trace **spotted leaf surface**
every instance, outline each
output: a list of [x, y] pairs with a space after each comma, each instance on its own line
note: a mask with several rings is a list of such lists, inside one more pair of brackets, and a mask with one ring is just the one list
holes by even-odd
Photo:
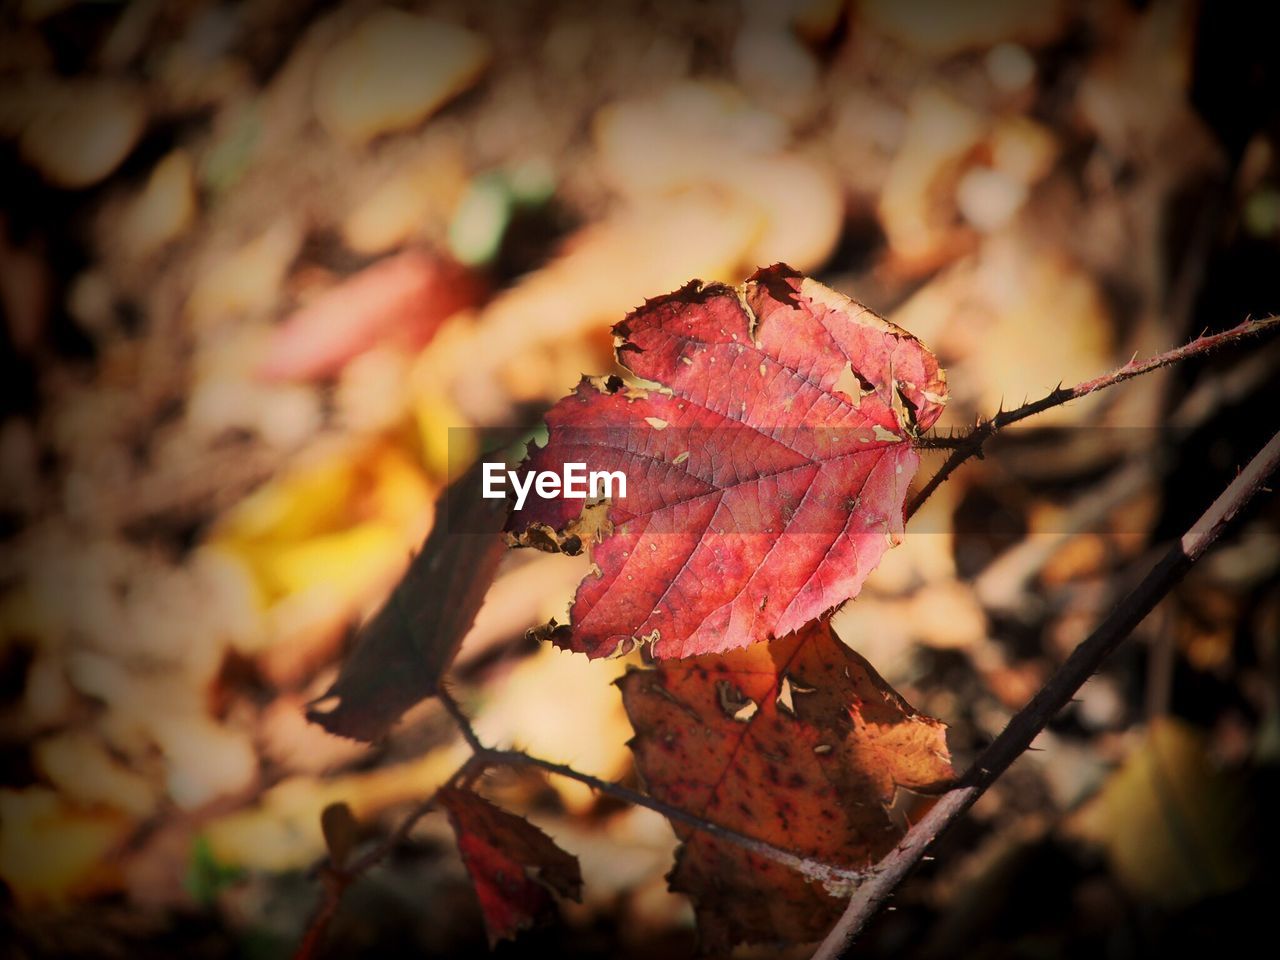
[[[895, 845], [926, 802], [910, 791], [943, 783], [952, 775], [943, 723], [916, 712], [860, 657], [834, 636], [826, 622], [818, 622], [787, 638], [723, 654], [660, 662], [654, 669], [633, 670], [618, 681], [636, 735], [631, 744], [639, 771], [650, 794], [708, 820], [809, 858], [857, 870], [872, 865]], [[821, 938], [843, 910], [848, 890], [830, 891], [775, 861], [676, 821], [672, 825], [683, 842], [669, 877], [671, 888], [692, 898], [704, 949], [719, 951], [739, 942], [801, 942]]]

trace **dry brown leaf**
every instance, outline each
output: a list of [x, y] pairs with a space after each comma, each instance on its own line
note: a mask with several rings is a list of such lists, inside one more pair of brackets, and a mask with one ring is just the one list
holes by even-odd
[[[934, 785], [952, 776], [942, 723], [913, 711], [860, 656], [838, 641], [826, 623], [817, 623], [792, 636], [728, 653], [662, 662], [656, 669], [631, 671], [618, 683], [637, 735], [631, 745], [647, 789], [653, 796], [711, 821], [806, 856], [853, 868], [870, 867], [896, 844], [907, 824], [890, 813], [901, 791]], [[693, 898], [704, 948], [720, 951], [740, 941], [807, 941], [821, 937], [842, 911], [845, 901], [773, 861], [677, 822], [673, 827], [684, 842], [670, 877], [672, 888]]]

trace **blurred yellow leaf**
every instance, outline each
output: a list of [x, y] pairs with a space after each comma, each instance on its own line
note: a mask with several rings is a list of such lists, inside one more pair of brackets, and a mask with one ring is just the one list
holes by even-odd
[[227, 865], [274, 871], [297, 870], [308, 866], [324, 853], [325, 844], [321, 823], [322, 812], [333, 803], [346, 803], [357, 821], [366, 822], [391, 806], [424, 800], [446, 781], [471, 752], [459, 741], [404, 764], [322, 780], [306, 777], [289, 778], [264, 792], [256, 805], [212, 819], [204, 832], [216, 861]]
[[112, 756], [98, 739], [85, 731], [76, 730], [63, 733], [37, 742], [33, 748], [34, 762], [40, 773], [66, 797], [86, 806], [101, 805], [138, 818], [146, 817], [155, 809], [157, 798], [155, 789], [145, 777], [125, 766]]
[[1249, 791], [1242, 779], [1215, 767], [1207, 753], [1202, 735], [1177, 719], [1159, 718], [1100, 792], [1071, 818], [1069, 831], [1103, 847], [1118, 878], [1131, 892], [1148, 901], [1171, 906], [1185, 904], [1237, 889], [1248, 881], [1256, 865], [1257, 850], [1250, 825], [1252, 814]]
[[374, 444], [332, 454], [326, 459], [270, 483], [230, 511], [212, 536], [214, 546], [243, 560], [253, 570], [262, 593], [270, 603], [324, 585], [357, 607], [369, 603], [404, 564], [431, 521], [433, 490], [419, 466], [401, 448], [381, 440]]
[[349, 460], [337, 457], [279, 478], [251, 494], [225, 515], [219, 523], [214, 536], [215, 540], [244, 540], [287, 539], [304, 537], [325, 529], [334, 529], [340, 524], [345, 505], [353, 495], [356, 484], [356, 475]]

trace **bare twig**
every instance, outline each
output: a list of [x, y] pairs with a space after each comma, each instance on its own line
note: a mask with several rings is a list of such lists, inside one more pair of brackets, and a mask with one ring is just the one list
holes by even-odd
[[293, 954], [293, 960], [311, 960], [319, 954], [330, 924], [340, 904], [342, 895], [349, 882], [343, 882], [341, 878], [330, 873], [325, 875], [325, 894], [310, 917], [302, 939]]
[[599, 793], [621, 801], [652, 810], [671, 820], [680, 822], [786, 866], [810, 879], [830, 884], [848, 884], [863, 877], [866, 872], [809, 858], [708, 820], [679, 807], [664, 802], [634, 789], [581, 772], [567, 765], [537, 757], [518, 750], [503, 750], [485, 746], [479, 739], [465, 713], [447, 690], [442, 689], [439, 694], [446, 710], [454, 720], [462, 735], [474, 753], [472, 760], [483, 766], [532, 767], [582, 783]]
[[990, 419], [981, 422], [964, 437], [925, 437], [915, 442], [918, 448], [952, 448], [951, 454], [915, 497], [906, 512], [908, 518], [914, 515], [928, 498], [958, 467], [975, 456], [981, 457], [985, 443], [1001, 429], [1049, 409], [1189, 358], [1207, 353], [1217, 348], [1280, 325], [1280, 317], [1274, 316], [1246, 321], [1226, 331], [1201, 336], [1182, 346], [1144, 360], [1134, 360], [1106, 374], [1070, 387], [1059, 387], [1045, 396], [1012, 410], [1000, 412]]
[[[408, 837], [413, 828], [421, 819], [435, 808], [437, 791], [413, 808], [397, 826], [395, 830], [376, 846], [352, 862], [344, 872], [353, 879], [383, 860]], [[445, 782], [445, 786], [453, 786], [467, 779], [477, 767], [477, 758], [473, 755], [464, 762]]]
[[487, 750], [481, 758], [509, 766], [529, 766], [578, 781], [607, 796], [655, 811], [671, 820], [680, 822], [792, 869], [809, 879], [831, 885], [848, 885], [865, 877], [866, 872], [809, 858], [700, 817], [680, 807], [665, 803], [639, 791], [577, 771], [570, 767], [517, 751]]
[[937, 434], [930, 434], [918, 437], [914, 440], [912, 445], [917, 449], [926, 449], [931, 450], [936, 449], [953, 450], [966, 448], [972, 441], [972, 432], [945, 435]]
[[[446, 786], [467, 783], [489, 766], [529, 767], [578, 781], [606, 796], [654, 811], [673, 821], [677, 821], [778, 863], [832, 889], [848, 889], [866, 876], [865, 871], [809, 858], [724, 826], [625, 786], [581, 772], [567, 765], [530, 755], [522, 751], [490, 748], [479, 739], [469, 718], [447, 687], [442, 685], [436, 694], [473, 753], [446, 781]], [[413, 809], [383, 841], [346, 866], [328, 863], [319, 869], [326, 889], [294, 954], [294, 960], [312, 960], [322, 944], [327, 929], [347, 888], [364, 873], [383, 860], [406, 839], [415, 824], [435, 807], [438, 790]]]
[[[838, 957], [944, 828], [960, 816], [1011, 762], [1029, 747], [1032, 739], [1095, 670], [1099, 662], [1124, 638], [1216, 538], [1280, 461], [1279, 433], [1202, 518], [1086, 642], [1082, 643], [1050, 682], [1014, 719], [955, 788], [950, 788], [871, 873], [809, 858], [708, 820], [630, 788], [518, 750], [504, 750], [485, 746], [453, 695], [443, 686], [436, 692], [473, 754], [447, 781], [447, 785], [469, 782], [487, 766], [530, 767], [580, 782], [602, 794], [646, 808], [772, 860], [830, 888], [862, 881], [846, 912], [817, 953], [820, 958]], [[947, 448], [954, 451], [913, 502], [906, 515], [911, 516], [939, 484], [967, 459], [981, 455], [984, 443], [1000, 429], [1042, 411], [1276, 325], [1280, 317], [1247, 322], [1223, 333], [1203, 336], [1182, 347], [1143, 361], [1134, 361], [1106, 375], [1070, 388], [1059, 388], [1045, 397], [1012, 411], [1003, 411], [962, 437], [925, 437], [915, 441], [918, 447]], [[314, 956], [346, 889], [366, 871], [384, 859], [435, 806], [435, 793], [416, 807], [385, 840], [345, 867], [330, 863], [322, 869], [327, 889], [295, 955], [300, 960]]]
[[[347, 865], [327, 863], [320, 868], [325, 890], [324, 895], [308, 923], [302, 940], [293, 955], [293, 960], [310, 960], [317, 955], [329, 926], [346, 891], [359, 877], [384, 859], [405, 840], [419, 820], [435, 808], [438, 790], [416, 806], [397, 826], [395, 830], [374, 847]], [[465, 779], [476, 766], [479, 760], [473, 754], [446, 781], [445, 786], [453, 785]]]
[[[985, 607], [1011, 613], [1027, 584], [1068, 539], [1078, 533], [1096, 528], [1114, 508], [1139, 492], [1166, 468], [1172, 456], [1167, 439], [1145, 444], [1130, 452], [1123, 465], [1104, 481], [1068, 507], [1061, 520], [1059, 530], [1050, 536], [1030, 537], [996, 557], [973, 581], [974, 592]], [[1227, 404], [1237, 403], [1272, 378], [1280, 357], [1280, 343], [1274, 342], [1218, 375], [1206, 378], [1181, 399], [1161, 427], [1160, 433], [1182, 435], [1202, 427]]]
[[477, 756], [492, 752], [482, 744], [474, 730], [470, 720], [445, 685], [442, 683], [436, 694], [468, 745]]
[[845, 912], [815, 954], [815, 960], [833, 960], [841, 956], [941, 833], [963, 814], [1032, 742], [1053, 716], [1066, 704], [1109, 654], [1141, 622], [1261, 489], [1280, 464], [1280, 433], [1276, 434], [1205, 512], [1086, 640], [1082, 642], [1043, 688], [1010, 722], [996, 740], [987, 748], [961, 780], [962, 785], [943, 795], [930, 811], [908, 831], [900, 843], [877, 864], [849, 902]]

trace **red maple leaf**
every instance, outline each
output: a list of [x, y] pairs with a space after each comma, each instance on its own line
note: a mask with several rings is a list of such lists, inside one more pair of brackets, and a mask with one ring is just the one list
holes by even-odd
[[918, 340], [860, 305], [781, 264], [759, 271], [739, 288], [695, 281], [675, 293], [649, 301], [616, 326], [618, 362], [655, 388], [627, 388], [620, 379], [586, 380], [548, 413], [549, 442], [526, 457], [523, 471], [565, 473], [565, 463], [584, 463], [588, 471], [622, 471], [627, 479], [626, 497], [612, 497], [603, 526], [576, 498], [531, 496], [507, 524], [519, 543], [573, 550], [589, 538], [597, 574], [583, 579], [571, 610], [571, 625], [550, 630], [557, 644], [595, 657], [611, 655], [647, 641], [656, 657], [680, 657], [729, 650], [792, 632], [853, 596], [889, 546], [902, 537], [904, 496], [919, 463], [910, 439], [937, 419], [946, 400], [945, 374]]

